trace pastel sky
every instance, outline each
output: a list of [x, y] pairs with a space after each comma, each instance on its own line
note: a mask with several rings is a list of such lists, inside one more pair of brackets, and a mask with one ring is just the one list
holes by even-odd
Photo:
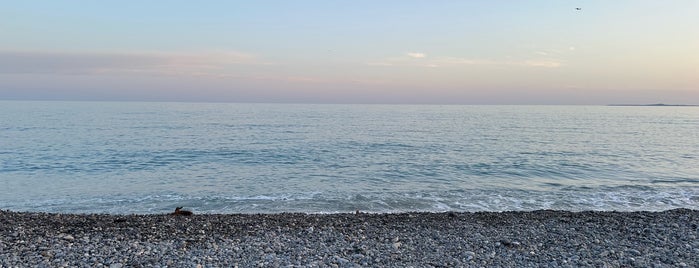
[[505, 1], [390, 0], [254, 1], [81, 1], [0, 1], [0, 99], [269, 102], [336, 103], [541, 104], [678, 103], [699, 104], [699, 0]]

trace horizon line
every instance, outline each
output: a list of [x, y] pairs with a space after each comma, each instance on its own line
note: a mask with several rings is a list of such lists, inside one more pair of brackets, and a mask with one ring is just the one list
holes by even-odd
[[457, 106], [591, 106], [628, 107], [699, 107], [699, 104], [677, 104], [655, 103], [621, 103], [599, 104], [547, 103], [454, 103], [422, 102], [324, 102], [268, 101], [224, 101], [202, 100], [149, 100], [127, 99], [123, 100], [91, 99], [36, 99], [28, 98], [8, 99], [0, 98], [0, 101], [7, 102], [83, 102], [128, 103], [189, 103], [212, 104], [287, 104], [292, 105], [296, 104], [303, 105], [434, 105]]

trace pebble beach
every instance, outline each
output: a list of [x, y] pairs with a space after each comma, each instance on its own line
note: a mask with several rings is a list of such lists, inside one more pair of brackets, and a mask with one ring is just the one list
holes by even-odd
[[341, 267], [695, 267], [699, 266], [699, 210], [676, 209], [660, 212], [575, 212], [543, 210], [528, 212], [467, 212], [374, 214], [369, 213], [321, 214], [285, 213], [277, 214], [205, 214], [188, 216], [162, 215], [57, 214], [47, 213], [0, 211], [0, 267]]

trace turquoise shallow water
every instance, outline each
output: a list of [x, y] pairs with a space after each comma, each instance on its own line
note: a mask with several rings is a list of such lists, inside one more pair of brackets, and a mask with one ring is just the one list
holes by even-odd
[[165, 213], [180, 205], [204, 213], [249, 213], [296, 212], [327, 213], [359, 210], [373, 212], [422, 211], [489, 211], [546, 209], [579, 210], [662, 210], [681, 207], [699, 209], [699, 107], [521, 106], [339, 105], [82, 102], [36, 102], [0, 101], [0, 185], [4, 190], [0, 197], [0, 208], [13, 210], [91, 213]]

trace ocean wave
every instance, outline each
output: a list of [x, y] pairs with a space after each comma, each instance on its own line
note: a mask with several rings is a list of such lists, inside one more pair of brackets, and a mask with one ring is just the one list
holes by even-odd
[[136, 214], [166, 213], [176, 206], [185, 206], [201, 213], [270, 213], [293, 212], [316, 213], [352, 212], [356, 210], [374, 213], [421, 211], [435, 212], [452, 211], [476, 212], [481, 211], [528, 211], [545, 209], [575, 211], [598, 210], [633, 211], [659, 211], [677, 208], [699, 209], [699, 187], [668, 189], [659, 190], [645, 187], [614, 187], [603, 190], [599, 189], [571, 189], [563, 191], [524, 191], [520, 190], [488, 191], [477, 190], [438, 192], [411, 192], [389, 193], [381, 192], [348, 194], [339, 192], [315, 192], [241, 196], [213, 195], [192, 196], [173, 193], [138, 196], [69, 197], [39, 200], [3, 201], [5, 208], [10, 210], [77, 213], [95, 213]]

